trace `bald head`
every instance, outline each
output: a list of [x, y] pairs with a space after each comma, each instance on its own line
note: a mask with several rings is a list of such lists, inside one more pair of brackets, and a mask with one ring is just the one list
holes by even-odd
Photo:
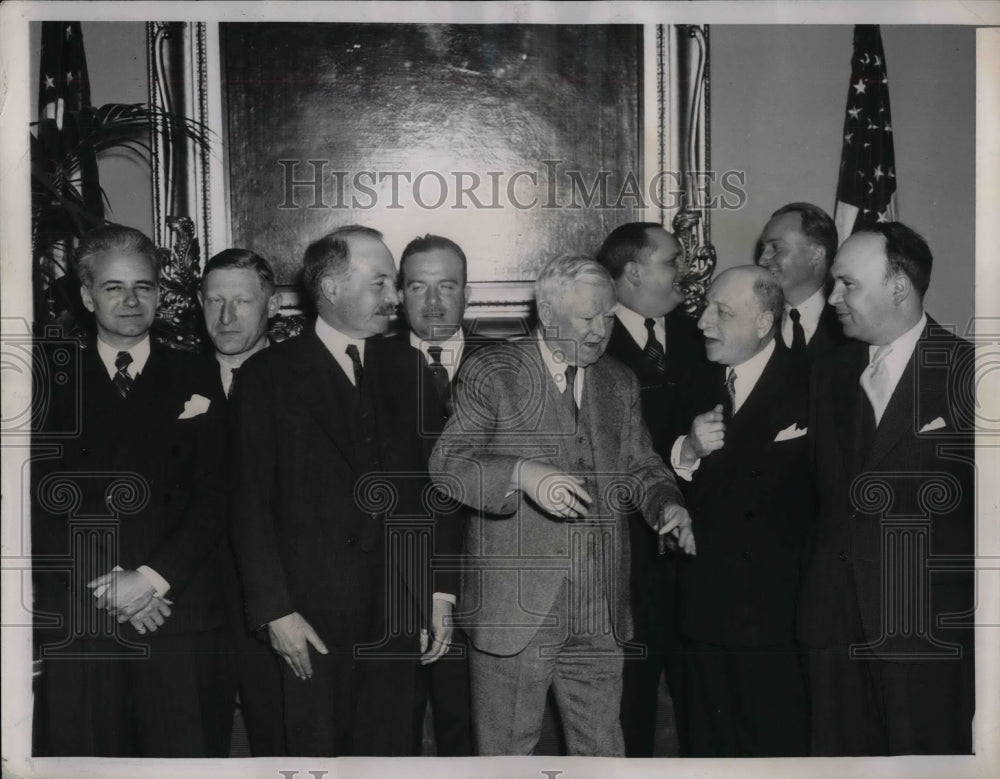
[[770, 272], [758, 266], [739, 266], [723, 272], [714, 280], [707, 294], [707, 306], [697, 324], [706, 338], [706, 353], [710, 361], [730, 366], [741, 365], [766, 347], [774, 337], [783, 312], [784, 298], [779, 284]]

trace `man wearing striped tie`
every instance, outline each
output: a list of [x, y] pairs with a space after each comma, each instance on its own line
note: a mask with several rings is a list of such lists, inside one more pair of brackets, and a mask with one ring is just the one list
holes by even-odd
[[35, 609], [40, 616], [37, 651], [45, 664], [36, 695], [35, 755], [134, 757], [226, 757], [233, 713], [234, 683], [226, 661], [224, 578], [225, 487], [224, 465], [225, 423], [218, 383], [209, 360], [167, 348], [149, 338], [159, 298], [159, 251], [142, 232], [119, 225], [106, 225], [89, 232], [76, 251], [82, 300], [96, 321], [96, 338], [77, 355], [67, 354], [59, 364], [80, 382], [53, 380], [46, 393], [47, 407], [35, 433], [50, 453], [32, 464], [33, 552], [36, 560]]
[[[684, 297], [679, 281], [678, 267], [683, 251], [677, 239], [657, 223], [635, 222], [617, 227], [605, 240], [596, 258], [613, 277], [616, 299], [615, 322], [606, 353], [629, 367], [639, 379], [643, 420], [649, 429], [654, 449], [668, 463], [672, 443], [680, 432], [675, 415], [678, 390], [706, 367], [703, 340], [692, 319], [682, 308]], [[639, 515], [628, 518], [632, 552], [631, 580], [636, 641], [645, 645], [645, 655], [626, 659], [621, 717], [627, 756], [653, 757], [660, 677], [665, 674], [678, 727], [679, 750], [683, 756], [689, 752], [681, 684], [680, 658], [674, 623], [675, 552], [658, 553], [657, 539]]]
[[[268, 346], [268, 322], [280, 309], [282, 297], [276, 290], [274, 273], [266, 259], [249, 250], [230, 248], [217, 253], [205, 264], [199, 296], [223, 391], [227, 399], [232, 397], [239, 369], [248, 358]], [[255, 757], [285, 755], [285, 744], [281, 686], [280, 662], [262, 635], [251, 633], [245, 624], [242, 594], [233, 568], [230, 583], [231, 604], [228, 611], [233, 635], [240, 712], [246, 727], [251, 752]]]

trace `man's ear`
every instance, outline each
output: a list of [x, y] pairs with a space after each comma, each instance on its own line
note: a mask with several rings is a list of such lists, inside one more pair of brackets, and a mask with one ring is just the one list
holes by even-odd
[[324, 297], [331, 301], [331, 302], [335, 300], [340, 290], [340, 283], [332, 277], [327, 276], [320, 280], [321, 291]]
[[629, 260], [624, 266], [622, 274], [629, 282], [636, 286], [640, 286], [642, 279], [642, 269], [640, 263], [632, 260]]
[[89, 312], [93, 313], [95, 309], [90, 287], [85, 285], [81, 286], [81, 298], [84, 306]]
[[550, 302], [546, 301], [543, 301], [537, 304], [539, 321], [544, 327], [548, 327], [552, 320], [552, 307]]
[[898, 272], [893, 275], [889, 282], [891, 287], [893, 299], [896, 304], [900, 304], [908, 298], [913, 292], [912, 280], [903, 272]]
[[[466, 284], [464, 288], [464, 302], [466, 307], [468, 305], [471, 297], [472, 289], [470, 284]], [[400, 297], [402, 301], [402, 293]]]
[[281, 292], [276, 292], [269, 297], [267, 304], [267, 315], [269, 319], [277, 315], [278, 311], [279, 311], [283, 300]]
[[771, 329], [774, 324], [774, 317], [772, 311], [763, 311], [757, 316], [756, 323], [756, 331], [759, 338], [763, 338]]

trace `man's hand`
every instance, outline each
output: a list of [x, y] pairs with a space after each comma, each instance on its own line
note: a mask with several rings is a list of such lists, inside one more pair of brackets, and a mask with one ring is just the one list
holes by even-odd
[[723, 447], [725, 426], [723, 419], [723, 408], [722, 404], [717, 404], [714, 409], [698, 416], [693, 421], [690, 432], [686, 437], [681, 448], [681, 462], [687, 467], [691, 466], [696, 461]]
[[432, 640], [428, 649], [428, 634], [426, 630], [421, 630], [420, 639], [421, 665], [427, 665], [435, 662], [447, 653], [450, 646], [454, 628], [451, 622], [451, 616], [454, 604], [444, 598], [434, 598], [432, 606], [432, 622], [431, 626]]
[[166, 619], [172, 613], [169, 607], [169, 601], [153, 596], [148, 605], [130, 618], [129, 622], [138, 633], [155, 632], [158, 627], [163, 625]]
[[329, 654], [326, 646], [306, 620], [296, 611], [268, 623], [268, 634], [272, 648], [285, 660], [299, 679], [308, 679], [312, 677], [312, 670], [308, 647], [310, 643], [321, 655]]
[[515, 477], [521, 480], [514, 485], [519, 489], [538, 506], [550, 514], [567, 519], [576, 519], [586, 517], [588, 507], [592, 502], [592, 498], [583, 488], [584, 481], [552, 466], [538, 461], [526, 460], [521, 462], [515, 473]]
[[661, 510], [657, 528], [657, 532], [666, 542], [669, 547], [674, 548], [678, 547], [687, 554], [694, 555], [696, 550], [691, 517], [685, 508], [677, 504], [667, 504]]
[[107, 573], [89, 582], [87, 586], [96, 590], [103, 588], [96, 600], [96, 607], [106, 609], [121, 622], [127, 621], [145, 608], [155, 595], [155, 587], [146, 576], [135, 570], [120, 570]]

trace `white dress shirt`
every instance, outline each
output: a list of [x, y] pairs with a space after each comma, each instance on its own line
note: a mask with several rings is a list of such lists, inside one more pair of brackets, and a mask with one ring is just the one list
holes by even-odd
[[[775, 340], [771, 339], [767, 346], [748, 360], [738, 365], [726, 367], [726, 376], [728, 376], [730, 368], [735, 372], [733, 415], [737, 412], [744, 404], [759, 380], [776, 348]], [[687, 436], [677, 437], [671, 449], [671, 464], [678, 476], [690, 482], [694, 471], [700, 466], [700, 458], [696, 460], [694, 464], [688, 467], [681, 464], [681, 449]]]
[[423, 340], [415, 332], [410, 332], [410, 344], [422, 353], [428, 365], [433, 363], [427, 349], [431, 346], [441, 346], [440, 360], [447, 373], [449, 381], [453, 381], [457, 370], [462, 358], [465, 342], [463, 331], [459, 326], [450, 337], [440, 343], [434, 343]]
[[[825, 291], [822, 287], [800, 304], [794, 307], [798, 310], [800, 317], [799, 321], [803, 329], [806, 345], [810, 342], [816, 331], [826, 303]], [[793, 323], [789, 313], [792, 308], [786, 301], [784, 310], [785, 314], [782, 320], [781, 333], [785, 345], [791, 348], [793, 340]]]
[[96, 342], [98, 355], [108, 374], [110, 379], [113, 379], [117, 372], [115, 362], [120, 351], [127, 351], [133, 360], [126, 369], [126, 373], [133, 379], [137, 378], [141, 373], [149, 358], [151, 349], [149, 336], [148, 335], [128, 350], [120, 350], [107, 344], [98, 337]]
[[[619, 302], [615, 308], [615, 313], [621, 323], [640, 349], [644, 349], [648, 339], [648, 331], [645, 325], [646, 318]], [[654, 318], [655, 323], [653, 328], [654, 336], [665, 350], [666, 343], [664, 316]]]
[[352, 385], [355, 385], [354, 365], [350, 357], [347, 353], [347, 347], [352, 344], [357, 347], [360, 360], [363, 367], [365, 356], [365, 339], [352, 338], [337, 330], [327, 323], [321, 317], [317, 317], [315, 328], [316, 334], [337, 362]]

